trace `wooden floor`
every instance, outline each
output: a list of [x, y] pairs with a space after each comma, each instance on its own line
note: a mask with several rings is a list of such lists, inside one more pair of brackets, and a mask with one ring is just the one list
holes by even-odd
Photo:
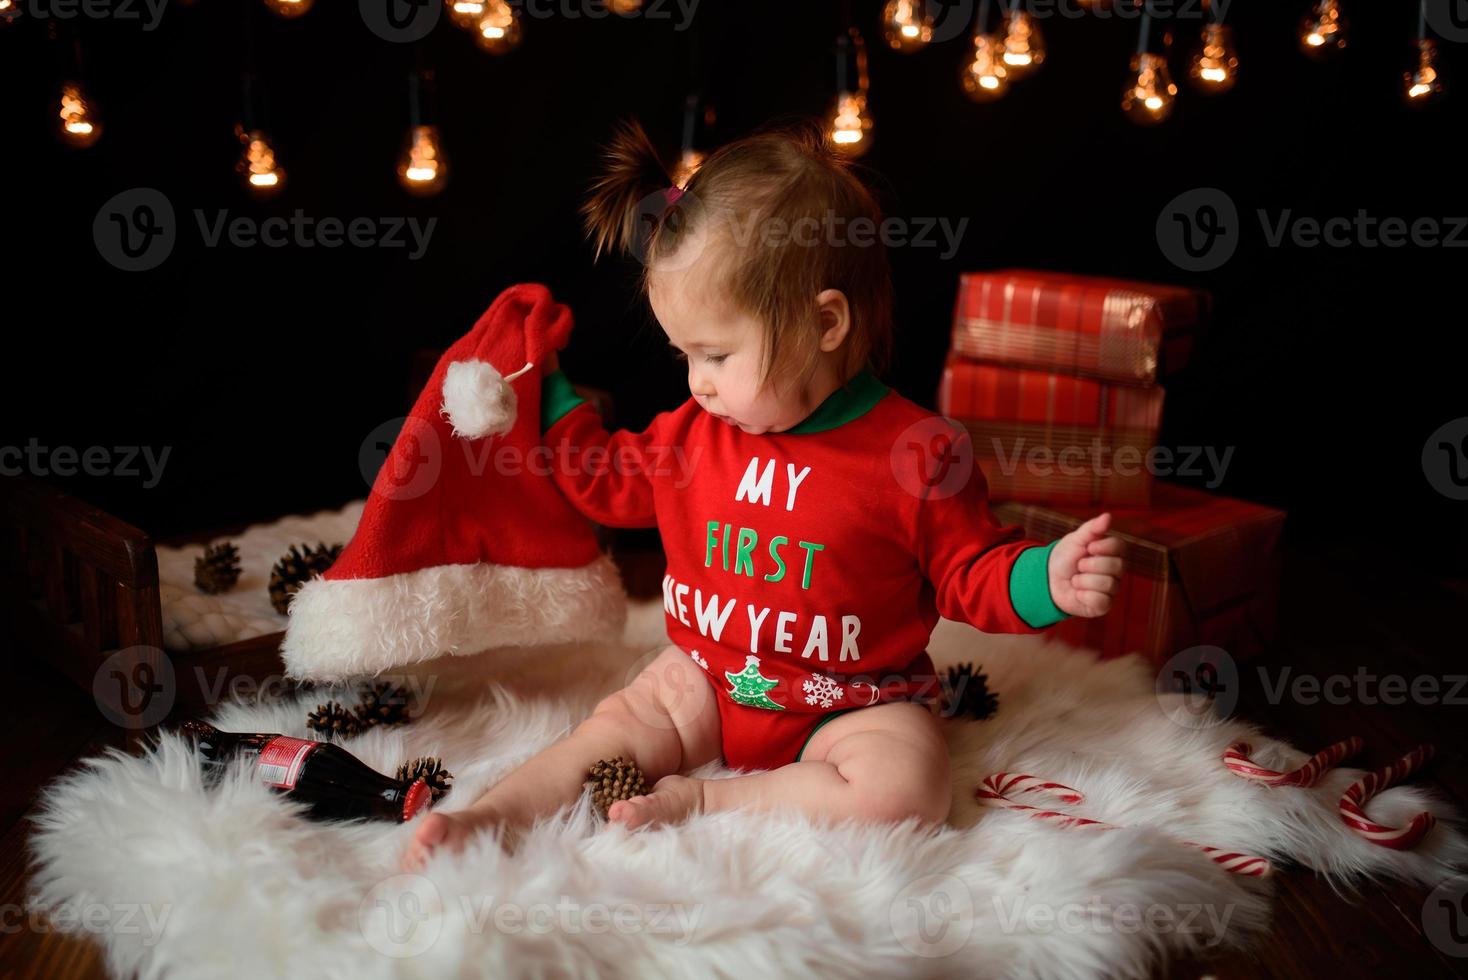
[[[1239, 714], [1260, 721], [1301, 748], [1316, 749], [1350, 734], [1362, 734], [1369, 746], [1361, 764], [1382, 765], [1421, 741], [1434, 741], [1439, 753], [1423, 777], [1464, 809], [1468, 777], [1464, 755], [1468, 705], [1299, 704], [1288, 698], [1271, 703], [1269, 693], [1286, 667], [1298, 675], [1358, 674], [1443, 677], [1468, 672], [1463, 643], [1463, 612], [1468, 606], [1468, 583], [1432, 583], [1404, 578], [1399, 568], [1375, 576], [1355, 563], [1333, 562], [1330, 557], [1290, 551], [1287, 555], [1278, 643], [1270, 657], [1243, 665]], [[1189, 977], [1376, 980], [1384, 974], [1418, 978], [1468, 976], [1468, 938], [1450, 950], [1438, 950], [1425, 938], [1421, 924], [1427, 889], [1398, 886], [1370, 887], [1344, 898], [1305, 868], [1281, 868], [1278, 877], [1273, 930], [1254, 950], [1171, 966], [1168, 976]], [[117, 739], [118, 733], [101, 719], [88, 696], [18, 655], [17, 678], [4, 719], [6, 751], [0, 761], [0, 783], [9, 789], [0, 806], [0, 980], [32, 976], [68, 980], [107, 976], [96, 946], [46, 929], [29, 911], [26, 894], [25, 814], [52, 777]], [[618, 555], [633, 594], [654, 595], [660, 590], [661, 558], [654, 550], [624, 550]], [[1455, 922], [1457, 936], [1466, 934], [1467, 922]]]

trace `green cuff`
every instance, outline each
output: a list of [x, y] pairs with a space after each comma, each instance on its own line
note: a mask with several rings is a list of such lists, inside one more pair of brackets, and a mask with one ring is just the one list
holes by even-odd
[[542, 378], [541, 404], [540, 408], [542, 433], [546, 431], [557, 421], [577, 406], [587, 400], [575, 392], [572, 384], [560, 369]]
[[1010, 577], [1010, 597], [1014, 610], [1023, 621], [1032, 628], [1037, 629], [1050, 626], [1069, 617], [1053, 603], [1048, 582], [1048, 562], [1051, 551], [1060, 540], [1056, 539], [1048, 545], [1028, 548], [1020, 553], [1013, 564]]

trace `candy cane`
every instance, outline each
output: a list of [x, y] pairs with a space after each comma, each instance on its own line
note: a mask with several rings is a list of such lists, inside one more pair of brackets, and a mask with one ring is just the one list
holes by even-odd
[[[1023, 793], [1034, 793], [1051, 797], [1068, 804], [1081, 803], [1084, 795], [1070, 787], [1024, 774], [1010, 773], [996, 773], [984, 778], [976, 792], [977, 798], [986, 805], [1023, 812], [1057, 826], [1105, 829], [1121, 829], [1116, 825], [1058, 811], [1044, 809], [1015, 801], [1010, 797]], [[1270, 863], [1263, 858], [1217, 848], [1191, 841], [1183, 841], [1189, 845], [1198, 848], [1208, 855], [1212, 861], [1226, 871], [1252, 877], [1267, 877], [1273, 871]]]
[[1432, 813], [1424, 811], [1416, 815], [1402, 828], [1393, 828], [1375, 823], [1368, 818], [1363, 809], [1364, 804], [1382, 790], [1399, 782], [1433, 757], [1435, 748], [1429, 744], [1422, 744], [1386, 768], [1367, 774], [1348, 788], [1340, 801], [1339, 808], [1343, 820], [1353, 831], [1371, 843], [1398, 850], [1411, 848], [1435, 825], [1435, 818]]
[[1223, 752], [1222, 761], [1229, 770], [1240, 777], [1260, 782], [1268, 786], [1288, 786], [1307, 787], [1313, 785], [1325, 771], [1332, 768], [1345, 759], [1359, 753], [1365, 744], [1360, 737], [1352, 736], [1321, 751], [1294, 770], [1283, 772], [1271, 770], [1258, 765], [1250, 759], [1251, 745], [1242, 741], [1233, 743]]

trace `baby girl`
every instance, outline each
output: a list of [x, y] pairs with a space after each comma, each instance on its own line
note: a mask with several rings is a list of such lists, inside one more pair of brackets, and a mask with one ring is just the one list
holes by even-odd
[[[1047, 547], [993, 521], [966, 436], [877, 379], [891, 341], [892, 285], [886, 255], [872, 234], [882, 221], [875, 199], [814, 123], [767, 129], [717, 150], [678, 190], [640, 126], [620, 130], [584, 209], [598, 252], [618, 248], [643, 258], [643, 288], [657, 321], [687, 368], [691, 398], [638, 433], [608, 432], [553, 362], [547, 366], [541, 410], [545, 442], [557, 452], [553, 479], [580, 511], [605, 526], [659, 528], [668, 561], [662, 588], [670, 645], [565, 737], [502, 778], [468, 809], [425, 816], [402, 861], [414, 870], [437, 848], [458, 851], [469, 836], [494, 824], [512, 833], [579, 797], [591, 763], [621, 755], [634, 760], [652, 786], [648, 794], [612, 804], [608, 819], [632, 828], [716, 810], [794, 808], [820, 818], [942, 823], [951, 804], [949, 760], [938, 717], [942, 690], [926, 646], [940, 614], [991, 632], [1034, 632], [1070, 616], [1095, 617], [1107, 612], [1122, 569], [1119, 540], [1106, 534], [1110, 518], [1103, 513]], [[681, 775], [715, 759], [749, 774], [707, 781]]]

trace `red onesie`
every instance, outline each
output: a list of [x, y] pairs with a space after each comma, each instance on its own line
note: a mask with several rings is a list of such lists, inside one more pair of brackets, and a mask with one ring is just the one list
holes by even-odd
[[985, 481], [962, 432], [895, 392], [866, 370], [830, 396], [802, 423], [781, 433], [751, 435], [706, 413], [693, 399], [655, 417], [644, 432], [609, 432], [560, 371], [544, 379], [542, 417], [554, 480], [588, 518], [611, 527], [658, 527], [668, 560], [662, 588], [669, 636], [703, 671], [719, 695], [724, 759], [730, 767], [768, 770], [797, 760], [816, 727], [843, 712], [895, 699], [935, 704], [942, 689], [926, 646], [940, 614], [990, 632], [1030, 633], [1065, 618], [1050, 599], [1046, 564], [1050, 548], [1024, 539], [1019, 527], [1000, 527], [989, 514]]

